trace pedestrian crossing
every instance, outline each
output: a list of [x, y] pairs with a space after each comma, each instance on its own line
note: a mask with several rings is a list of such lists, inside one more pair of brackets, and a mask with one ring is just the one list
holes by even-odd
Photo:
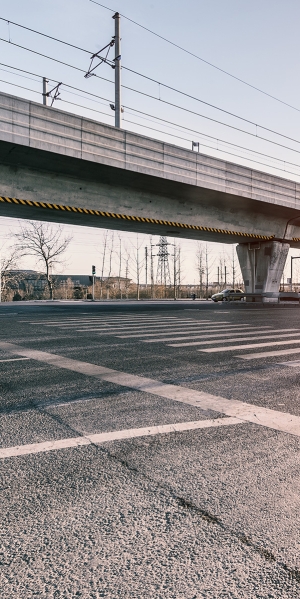
[[[113, 337], [124, 340], [135, 340], [140, 343], [149, 344], [163, 344], [170, 348], [183, 351], [194, 348], [201, 354], [227, 354], [234, 351], [236, 358], [251, 359], [270, 357], [300, 353], [300, 328], [276, 328], [266, 324], [261, 326], [248, 323], [237, 323], [233, 324], [228, 320], [212, 318], [204, 315], [197, 320], [190, 315], [182, 315], [144, 314], [135, 315], [113, 314], [105, 315], [84, 315], [56, 320], [50, 319], [43, 321], [31, 321], [32, 325], [41, 325], [67, 332], [82, 334], [90, 332], [100, 337]], [[274, 347], [279, 349], [268, 351], [267, 348]], [[247, 350], [258, 350], [247, 354]], [[262, 348], [266, 348], [264, 352], [258, 351]], [[286, 346], [290, 346], [287, 350]]]

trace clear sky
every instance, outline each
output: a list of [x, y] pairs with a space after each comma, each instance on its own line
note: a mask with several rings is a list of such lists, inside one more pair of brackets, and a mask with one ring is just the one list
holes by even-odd
[[[88, 0], [1, 0], [0, 18], [26, 26], [93, 52], [97, 51], [109, 42], [114, 32], [113, 10], [129, 18], [122, 17], [122, 65], [126, 67], [251, 121], [247, 123], [149, 81], [124, 69], [122, 73], [123, 84], [156, 97], [152, 99], [123, 88], [124, 128], [190, 148], [192, 140], [199, 141], [202, 152], [295, 180], [300, 182], [300, 143], [268, 132], [262, 126], [300, 141], [300, 111], [298, 65], [300, 46], [299, 32], [300, 4], [292, 0], [252, 0], [248, 3], [244, 0], [186, 0], [182, 2], [171, 0], [142, 2], [135, 0], [102, 0], [108, 10]], [[0, 20], [0, 39], [11, 40], [11, 44], [1, 41], [0, 90], [40, 102], [42, 89], [41, 77], [63, 82], [83, 90], [76, 95], [64, 86], [61, 91], [61, 101], [55, 105], [59, 108], [112, 124], [114, 115], [108, 104], [115, 99], [113, 83], [96, 78], [84, 79], [83, 73], [12, 45], [18, 44], [82, 69], [88, 69], [89, 55], [18, 27]], [[89, 273], [92, 263], [100, 264], [101, 231], [73, 228], [74, 239], [68, 254], [68, 271], [74, 273]], [[292, 106], [288, 106], [265, 95], [169, 44], [128, 20], [133, 20], [224, 70]], [[183, 242], [187, 276], [192, 283], [196, 277], [195, 264], [196, 242]], [[194, 130], [190, 132], [164, 126], [153, 118], [146, 120], [134, 110], [139, 110]], [[11, 219], [0, 219], [1, 245], [8, 230], [13, 232], [19, 225]], [[97, 70], [97, 74], [113, 82], [113, 71], [107, 64]], [[203, 118], [204, 115], [253, 134], [249, 135]], [[164, 104], [159, 98], [203, 115], [198, 116]], [[106, 99], [92, 101], [83, 91], [90, 91]], [[126, 234], [123, 241], [129, 245], [136, 242], [135, 235]], [[223, 252], [221, 245], [212, 244], [212, 252]], [[283, 145], [289, 149], [263, 141], [260, 136]], [[273, 158], [257, 155], [247, 150], [256, 150]], [[225, 143], [242, 145], [246, 150], [238, 149]], [[16, 67], [35, 74], [22, 73], [10, 67]], [[140, 238], [145, 246], [150, 240]], [[209, 139], [205, 134], [218, 139]]]

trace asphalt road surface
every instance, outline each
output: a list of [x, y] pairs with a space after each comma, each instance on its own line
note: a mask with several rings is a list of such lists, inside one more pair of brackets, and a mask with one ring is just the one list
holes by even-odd
[[292, 306], [261, 308], [196, 302], [107, 304], [51, 303], [0, 305], [0, 425], [1, 517], [0, 594], [3, 599], [92, 599], [105, 598], [168, 599], [295, 599], [300, 596], [299, 518], [300, 508], [300, 412], [299, 389], [300, 355], [300, 307]]

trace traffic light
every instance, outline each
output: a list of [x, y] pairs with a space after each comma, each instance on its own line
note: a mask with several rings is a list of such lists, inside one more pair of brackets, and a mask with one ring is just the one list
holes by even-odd
[[96, 266], [92, 265], [92, 275], [95, 275], [96, 273]]

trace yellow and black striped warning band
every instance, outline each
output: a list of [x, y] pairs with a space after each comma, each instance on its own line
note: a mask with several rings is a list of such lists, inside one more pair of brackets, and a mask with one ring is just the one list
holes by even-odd
[[202, 231], [242, 237], [252, 238], [260, 240], [271, 240], [276, 236], [266, 236], [228, 230], [211, 227], [200, 226], [150, 218], [129, 215], [107, 212], [96, 210], [71, 206], [48, 203], [0, 196], [0, 202], [2, 203], [17, 204], [37, 208], [70, 212], [99, 217], [118, 219], [122, 220], [139, 222], [147, 224], [163, 225], [173, 227], [198, 231]]

